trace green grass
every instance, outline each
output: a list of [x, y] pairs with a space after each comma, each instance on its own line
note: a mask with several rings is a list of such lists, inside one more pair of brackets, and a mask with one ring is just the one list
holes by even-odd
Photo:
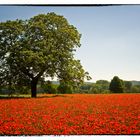
[[8, 98], [15, 97], [26, 98], [30, 98], [32, 96], [29, 94], [25, 95], [27, 94], [11, 94], [13, 95], [0, 94], [0, 98]]

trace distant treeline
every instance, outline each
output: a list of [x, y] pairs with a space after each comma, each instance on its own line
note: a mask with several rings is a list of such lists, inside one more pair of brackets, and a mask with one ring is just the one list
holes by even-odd
[[[80, 93], [84, 92], [85, 93], [92, 93], [96, 94], [101, 93], [111, 93], [110, 88], [109, 90], [110, 86], [110, 83], [112, 83], [106, 80], [99, 80], [97, 81], [95, 82], [97, 83], [84, 83], [80, 88]], [[121, 93], [140, 93], [140, 81], [123, 81], [123, 83], [122, 88], [123, 88]]]
[[[71, 93], [81, 93], [96, 94], [103, 93], [101, 94], [112, 93], [140, 93], [140, 81], [125, 81], [120, 79], [116, 76], [110, 81], [112, 82], [110, 82], [106, 80], [99, 80], [94, 83], [92, 82], [84, 82], [79, 88], [75, 88], [70, 85], [66, 82], [52, 81], [40, 81], [37, 87], [37, 93], [42, 93], [57, 94], [62, 93], [60, 94]], [[9, 94], [9, 95], [13, 93], [22, 94], [30, 94], [30, 87], [28, 86], [14, 87], [11, 89], [10, 89], [6, 86], [0, 88], [0, 93], [3, 94]]]

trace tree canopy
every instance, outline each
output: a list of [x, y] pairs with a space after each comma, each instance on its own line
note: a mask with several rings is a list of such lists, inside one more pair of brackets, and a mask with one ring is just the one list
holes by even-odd
[[33, 17], [27, 20], [20, 20], [1, 22], [0, 25], [0, 78], [1, 84], [6, 84], [10, 86], [15, 85], [23, 85], [30, 84], [31, 87], [32, 97], [36, 97], [36, 87], [38, 82], [41, 77], [56, 77], [61, 80], [68, 81], [74, 86], [79, 86], [83, 82], [85, 78], [90, 79], [90, 77], [87, 72], [85, 72], [79, 60], [74, 60], [74, 51], [76, 51], [76, 48], [80, 47], [80, 41], [81, 35], [76, 28], [72, 25], [68, 23], [67, 19], [62, 16], [58, 15], [54, 13], [50, 13], [46, 14], [41, 14]]
[[114, 76], [112, 80], [111, 81], [109, 88], [110, 91], [114, 93], [123, 93], [124, 91], [124, 84], [123, 80], [119, 79], [119, 77], [118, 76]]

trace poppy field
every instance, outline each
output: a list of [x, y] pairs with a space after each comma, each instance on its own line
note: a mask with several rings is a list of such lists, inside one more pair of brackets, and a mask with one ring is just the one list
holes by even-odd
[[66, 94], [62, 95], [55, 96], [50, 96], [34, 98], [6, 99], [0, 99], [0, 135], [84, 135], [107, 134], [140, 134], [140, 94], [70, 94]]

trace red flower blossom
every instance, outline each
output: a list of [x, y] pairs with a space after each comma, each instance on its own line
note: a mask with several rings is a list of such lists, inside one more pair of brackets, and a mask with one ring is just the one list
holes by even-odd
[[0, 100], [0, 135], [46, 135], [59, 135], [64, 134], [62, 135], [93, 134], [140, 134], [140, 112], [139, 108], [140, 104], [140, 94], [109, 94], [103, 95], [101, 94], [97, 95], [75, 94], [70, 95], [60, 96], [54, 98], [52, 97], [48, 98], [26, 99], [10, 99]]

